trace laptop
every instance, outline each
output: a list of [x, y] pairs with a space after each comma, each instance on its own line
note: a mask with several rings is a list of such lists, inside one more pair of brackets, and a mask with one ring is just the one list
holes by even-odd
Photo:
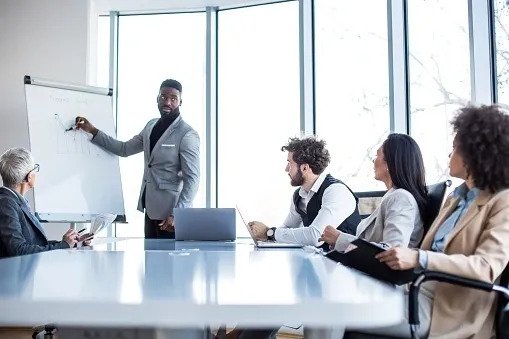
[[251, 231], [251, 230], [246, 221], [237, 206], [237, 210], [252, 239], [254, 243], [257, 248], [300, 248], [304, 247], [304, 245], [293, 243], [286, 243], [270, 241], [260, 241], [255, 238]]
[[234, 241], [236, 238], [236, 221], [235, 208], [174, 208], [175, 235], [175, 240], [208, 241]]

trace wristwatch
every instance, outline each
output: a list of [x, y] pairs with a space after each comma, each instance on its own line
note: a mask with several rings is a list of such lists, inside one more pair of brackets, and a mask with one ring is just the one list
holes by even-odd
[[269, 241], [275, 241], [275, 233], [276, 227], [271, 227], [273, 228], [268, 228], [266, 234]]

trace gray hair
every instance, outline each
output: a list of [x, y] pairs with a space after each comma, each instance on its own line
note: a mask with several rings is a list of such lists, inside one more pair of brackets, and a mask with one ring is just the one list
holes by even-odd
[[0, 175], [2, 178], [4, 186], [12, 188], [19, 184], [21, 184], [29, 172], [33, 170], [35, 165], [34, 160], [29, 151], [23, 148], [11, 148], [1, 155], [0, 160]]

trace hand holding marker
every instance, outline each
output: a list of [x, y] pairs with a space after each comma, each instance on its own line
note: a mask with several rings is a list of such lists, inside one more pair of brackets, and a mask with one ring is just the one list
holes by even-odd
[[77, 116], [75, 120], [75, 124], [74, 128], [76, 129], [80, 129], [88, 133], [91, 133], [94, 137], [98, 132], [99, 130], [92, 125], [87, 119], [87, 118], [81, 116]]
[[78, 118], [75, 124], [67, 129], [66, 128], [65, 132], [70, 131], [77, 129], [79, 124], [83, 124], [85, 122], [82, 118]]

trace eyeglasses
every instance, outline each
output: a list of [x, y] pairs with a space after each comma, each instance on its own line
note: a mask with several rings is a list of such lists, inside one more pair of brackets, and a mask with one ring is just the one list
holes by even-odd
[[34, 168], [28, 172], [25, 178], [25, 181], [28, 181], [28, 177], [31, 172], [39, 172], [40, 170], [40, 166], [39, 164], [35, 164]]

